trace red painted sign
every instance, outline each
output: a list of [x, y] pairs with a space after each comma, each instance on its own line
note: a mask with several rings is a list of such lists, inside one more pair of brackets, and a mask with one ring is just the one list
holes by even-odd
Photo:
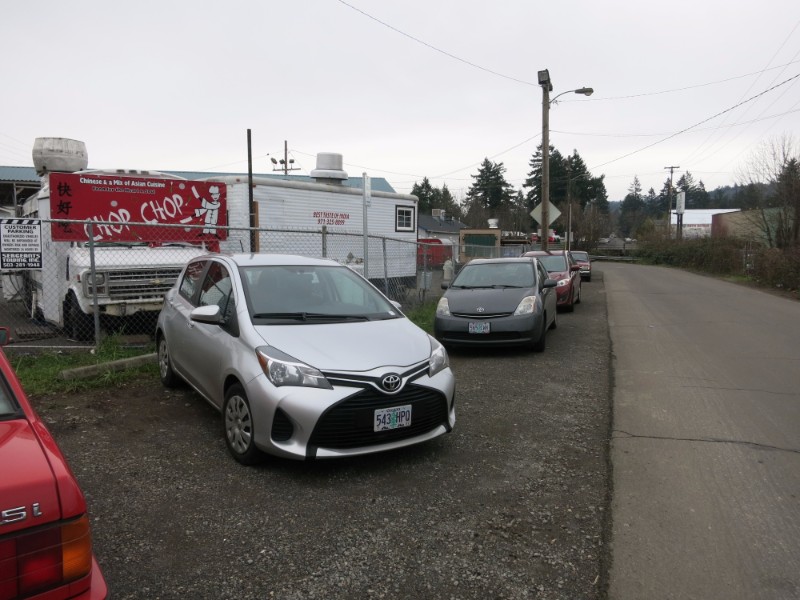
[[[50, 173], [50, 216], [54, 219], [83, 221], [85, 223], [57, 223], [51, 228], [53, 241], [89, 241], [89, 229], [85, 222], [92, 221], [92, 234], [95, 242], [115, 241], [160, 243], [168, 241], [211, 242], [227, 239], [227, 218], [226, 185], [221, 183], [143, 177], [124, 175], [104, 175], [85, 173]], [[158, 227], [163, 224], [180, 225], [184, 227]]]

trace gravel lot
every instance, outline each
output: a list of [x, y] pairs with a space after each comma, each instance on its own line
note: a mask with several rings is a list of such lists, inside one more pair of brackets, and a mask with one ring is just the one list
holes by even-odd
[[228, 455], [222, 436], [220, 415], [189, 390], [166, 391], [155, 378], [101, 393], [32, 398], [69, 460], [86, 493], [92, 517], [96, 553], [114, 598], [279, 599], [341, 598], [584, 599], [605, 598], [609, 517], [610, 348], [602, 272], [597, 269], [574, 313], [559, 313], [559, 328], [549, 333], [547, 350], [541, 355], [518, 350], [451, 352], [451, 363], [457, 379], [457, 424], [452, 434], [415, 448], [350, 460], [304, 463], [271, 459], [256, 468], [241, 467]]

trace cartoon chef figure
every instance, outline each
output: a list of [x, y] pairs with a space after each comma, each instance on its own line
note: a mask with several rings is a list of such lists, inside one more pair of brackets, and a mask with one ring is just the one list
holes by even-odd
[[202, 233], [216, 235], [216, 225], [218, 221], [218, 213], [221, 205], [220, 198], [220, 189], [218, 185], [213, 185], [209, 187], [210, 200], [206, 199], [205, 197], [201, 198], [201, 208], [196, 209], [195, 214], [196, 217], [204, 216], [205, 227]]

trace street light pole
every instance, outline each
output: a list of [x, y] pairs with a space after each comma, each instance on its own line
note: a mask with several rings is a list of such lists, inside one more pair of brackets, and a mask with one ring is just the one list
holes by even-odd
[[550, 203], [549, 190], [550, 184], [549, 161], [549, 113], [550, 105], [560, 96], [567, 93], [575, 93], [588, 96], [593, 93], [593, 89], [586, 87], [562, 92], [550, 100], [549, 94], [553, 89], [548, 70], [538, 71], [538, 82], [543, 92], [542, 115], [542, 171], [541, 228], [541, 250], [548, 250], [549, 234], [549, 207]]
[[540, 82], [543, 92], [542, 115], [542, 208], [541, 212], [542, 220], [540, 224], [540, 241], [542, 250], [548, 250], [549, 236], [549, 138], [549, 110], [550, 104], [549, 93], [552, 89], [552, 85], [549, 80], [549, 72], [546, 70], [543, 72], [548, 73], [546, 84], [542, 84], [542, 73], [539, 74]]

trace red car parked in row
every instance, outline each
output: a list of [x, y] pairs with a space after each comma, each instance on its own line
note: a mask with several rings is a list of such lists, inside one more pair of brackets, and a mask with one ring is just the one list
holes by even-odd
[[580, 303], [581, 297], [581, 284], [580, 267], [574, 260], [569, 251], [563, 250], [533, 250], [523, 254], [524, 257], [532, 256], [538, 259], [548, 272], [550, 278], [557, 280], [557, 306], [562, 307], [568, 312], [572, 312], [576, 304]]
[[[31, 598], [51, 600], [101, 600], [107, 597], [107, 586], [93, 553], [86, 502], [75, 477], [51, 435], [30, 404], [4, 352], [0, 349], [0, 600]], [[8, 330], [0, 327], [0, 346], [8, 341]]]

